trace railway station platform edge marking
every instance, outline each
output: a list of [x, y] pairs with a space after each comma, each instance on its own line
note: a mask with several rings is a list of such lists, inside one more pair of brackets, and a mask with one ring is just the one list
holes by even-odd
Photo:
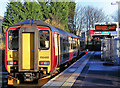
[[72, 86], [78, 77], [81, 73], [83, 69], [87, 63], [89, 59], [86, 59], [76, 71], [70, 76], [62, 86]]
[[42, 88], [47, 88], [45, 87], [49, 88], [51, 86], [59, 86], [60, 87], [67, 86], [71, 87], [69, 86], [73, 87], [72, 86], [82, 71], [83, 69], [86, 65], [89, 60], [94, 53], [95, 52], [89, 52], [85, 55], [88, 55], [88, 57], [86, 56], [87, 57], [84, 56], [80, 58], [85, 58], [87, 59], [83, 61], [81, 65], [77, 68], [75, 72], [73, 72], [71, 76], [65, 81], [60, 80], [62, 81], [55, 81], [55, 79], [56, 79], [67, 71], [67, 70], [73, 66], [74, 66], [75, 63], [76, 63], [81, 59], [79, 59], [70, 66], [58, 75], [47, 82], [46, 84], [41, 87]]

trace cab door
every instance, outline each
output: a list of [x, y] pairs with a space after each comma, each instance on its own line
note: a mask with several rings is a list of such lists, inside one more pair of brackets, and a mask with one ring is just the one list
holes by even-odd
[[19, 33], [19, 62], [18, 60], [19, 67], [19, 71], [28, 71], [37, 72], [39, 68], [38, 65], [38, 28], [34, 25], [32, 26], [27, 24], [25, 25], [24, 25], [20, 28]]
[[23, 51], [22, 60], [22, 69], [25, 70], [33, 70], [34, 68], [34, 33], [22, 33], [22, 53]]

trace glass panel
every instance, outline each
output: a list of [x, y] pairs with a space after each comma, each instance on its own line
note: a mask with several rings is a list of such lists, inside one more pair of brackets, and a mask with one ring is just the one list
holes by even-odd
[[48, 30], [40, 30], [39, 33], [40, 39], [39, 37], [40, 41], [39, 39], [40, 43], [39, 48], [42, 49], [49, 49], [50, 43], [50, 34]]
[[18, 36], [19, 32], [18, 30], [9, 30], [8, 35], [8, 46], [10, 50], [18, 50], [19, 45], [18, 47], [19, 42], [18, 44], [18, 40], [19, 34]]

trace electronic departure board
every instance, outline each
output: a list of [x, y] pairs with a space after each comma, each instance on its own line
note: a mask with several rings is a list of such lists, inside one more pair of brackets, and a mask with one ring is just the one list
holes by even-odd
[[117, 25], [115, 24], [109, 24], [105, 25], [95, 25], [95, 31], [116, 31]]

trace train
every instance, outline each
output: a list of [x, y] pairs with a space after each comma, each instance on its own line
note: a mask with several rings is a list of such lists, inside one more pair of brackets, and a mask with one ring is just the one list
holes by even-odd
[[[85, 43], [83, 38], [77, 36], [65, 31], [53, 26], [46, 23], [40, 20], [25, 20], [11, 26], [9, 26], [6, 32], [5, 54], [5, 67], [9, 74], [9, 77], [11, 77], [15, 78], [19, 80], [19, 82], [26, 81], [32, 81], [37, 80], [41, 78], [41, 74], [45, 75], [46, 74], [50, 74], [54, 72], [57, 68], [66, 63], [69, 62], [79, 55], [80, 52], [85, 49]], [[8, 79], [8, 85], [12, 85], [13, 81], [10, 79]]]

